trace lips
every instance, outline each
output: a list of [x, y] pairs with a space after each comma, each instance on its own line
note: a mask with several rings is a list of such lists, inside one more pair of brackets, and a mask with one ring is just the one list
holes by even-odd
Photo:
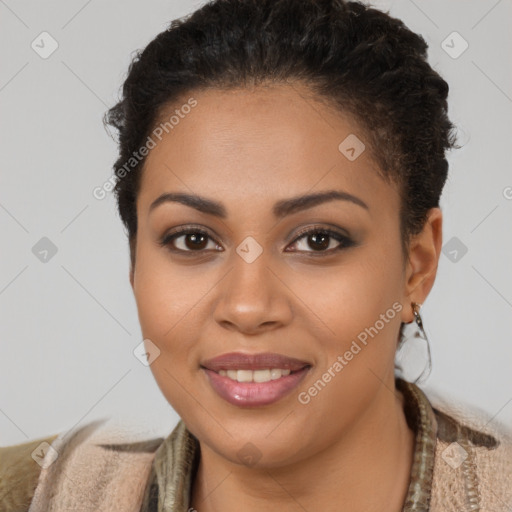
[[309, 362], [273, 353], [248, 354], [240, 353], [228, 353], [202, 362], [201, 367], [212, 389], [223, 399], [233, 405], [240, 407], [255, 407], [273, 404], [291, 393], [307, 375], [312, 366]]
[[309, 362], [285, 356], [280, 354], [272, 353], [246, 354], [237, 352], [223, 354], [211, 359], [206, 360], [201, 363], [201, 367], [211, 370], [218, 373], [221, 370], [253, 370], [276, 369], [288, 369], [292, 372], [299, 371], [306, 367], [311, 365]]

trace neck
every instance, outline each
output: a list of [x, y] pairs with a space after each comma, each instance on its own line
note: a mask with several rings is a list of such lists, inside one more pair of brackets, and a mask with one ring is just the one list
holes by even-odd
[[[200, 512], [221, 511], [226, 512], [239, 511], [241, 507], [248, 512], [265, 510], [269, 512], [288, 510], [310, 510], [363, 512], [401, 512], [408, 488], [414, 452], [414, 432], [408, 428], [403, 408], [403, 395], [395, 388], [394, 379], [391, 384], [381, 386], [372, 406], [358, 422], [330, 448], [292, 465], [269, 469], [249, 468], [233, 464], [201, 444], [201, 457], [192, 490], [192, 507]], [[395, 389], [395, 394], [388, 392]]]

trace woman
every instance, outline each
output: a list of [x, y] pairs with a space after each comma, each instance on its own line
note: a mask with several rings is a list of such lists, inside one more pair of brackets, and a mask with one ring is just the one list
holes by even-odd
[[11, 448], [9, 457], [20, 462], [8, 476], [6, 490], [26, 470], [19, 502], [30, 500], [30, 512], [56, 510], [231, 511], [276, 510], [339, 511], [511, 510], [512, 504], [512, 442], [508, 432], [489, 420], [481, 422], [433, 405], [417, 385], [395, 376], [394, 357], [404, 338], [404, 325], [414, 323], [424, 335], [420, 310], [434, 283], [442, 242], [442, 216], [439, 201], [449, 168], [444, 153], [455, 146], [454, 128], [447, 115], [448, 84], [426, 63], [426, 42], [391, 16], [357, 2], [306, 0], [216, 0], [160, 33], [135, 59], [124, 84], [122, 100], [107, 113], [106, 122], [118, 129], [120, 154], [115, 166], [115, 192], [130, 244], [131, 278], [149, 365], [162, 392], [182, 420], [168, 438], [121, 444], [121, 433], [104, 433], [96, 421], [70, 434], [49, 438], [41, 448], [42, 471], [22, 467], [42, 440]]

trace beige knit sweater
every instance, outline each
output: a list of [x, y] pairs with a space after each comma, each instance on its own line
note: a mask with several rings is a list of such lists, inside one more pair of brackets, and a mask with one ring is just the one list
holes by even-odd
[[[0, 449], [0, 512], [92, 512], [115, 511], [138, 512], [189, 512], [190, 491], [198, 461], [199, 445], [181, 420], [168, 437], [134, 441], [133, 434], [119, 427], [105, 427], [106, 420], [98, 420], [69, 432]], [[397, 385], [405, 395], [404, 410], [409, 424], [416, 433], [415, 455], [409, 488], [403, 512], [449, 511], [512, 512], [512, 433], [476, 409], [445, 402], [438, 397], [429, 398], [414, 384], [397, 379]]]

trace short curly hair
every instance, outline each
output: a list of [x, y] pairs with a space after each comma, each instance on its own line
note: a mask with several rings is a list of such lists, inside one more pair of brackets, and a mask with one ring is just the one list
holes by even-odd
[[[301, 83], [335, 110], [352, 116], [363, 131], [367, 148], [379, 167], [378, 171], [385, 180], [396, 183], [400, 194], [400, 228], [403, 254], [407, 256], [411, 237], [422, 230], [430, 208], [438, 206], [448, 169], [445, 151], [456, 146], [455, 129], [447, 115], [448, 84], [427, 62], [427, 42], [389, 14], [356, 1], [330, 0], [212, 0], [187, 16], [174, 20], [142, 50], [136, 52], [123, 85], [121, 100], [104, 115], [104, 124], [112, 126], [118, 131], [119, 156], [114, 165], [115, 194], [120, 215], [129, 239], [131, 264], [134, 269], [137, 228], [136, 204], [145, 158], [133, 159], [134, 152], [141, 148], [165, 112], [194, 91], [237, 88], [267, 83], [286, 84]], [[134, 163], [130, 172], [126, 172], [126, 164], [131, 158]], [[402, 323], [399, 338], [402, 342]]]

